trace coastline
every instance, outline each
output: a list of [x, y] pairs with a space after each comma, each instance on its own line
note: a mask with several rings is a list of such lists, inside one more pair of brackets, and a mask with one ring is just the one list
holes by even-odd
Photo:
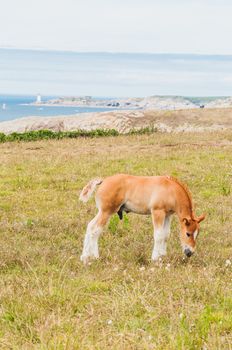
[[232, 108], [232, 97], [196, 97], [170, 96], [152, 96], [144, 97], [122, 98], [93, 98], [90, 96], [82, 97], [84, 96], [79, 96], [75, 97], [62, 97], [44, 101], [36, 101], [28, 105], [50, 107], [50, 106], [59, 107], [94, 108], [105, 108], [111, 110], [150, 110], [173, 110], [207, 108]]
[[100, 99], [89, 96], [85, 97], [79, 96], [81, 97], [61, 97], [56, 99], [52, 99], [45, 102], [41, 101], [36, 101], [30, 105], [36, 106], [40, 106], [73, 107], [81, 108], [79, 107], [92, 108], [106, 108], [110, 110], [129, 110], [152, 109], [167, 109], [165, 110], [174, 109], [196, 108], [200, 107], [193, 103], [187, 98], [175, 96], [172, 97], [168, 96], [152, 96], [148, 97], [118, 98], [104, 98]]
[[[125, 110], [124, 108], [120, 107], [113, 107], [102, 105], [86, 105], [76, 104], [70, 105], [72, 104], [67, 104], [43, 103], [43, 102], [39, 104], [38, 103], [20, 104], [23, 105], [39, 107], [61, 107], [84, 108], [84, 107], [92, 109], [99, 108], [105, 108], [110, 110], [108, 111], [119, 110]], [[139, 110], [143, 108], [136, 107], [138, 108], [131, 107], [132, 108], [127, 108], [127, 110]]]
[[75, 114], [70, 116], [42, 117], [36, 117], [34, 116], [0, 122], [0, 132], [7, 135], [16, 132], [21, 133], [29, 131], [44, 130], [50, 130], [55, 132], [84, 130], [88, 131], [100, 129], [105, 130], [113, 129], [121, 133], [127, 133], [133, 130], [137, 130], [145, 128], [152, 128], [158, 131], [170, 133], [183, 132], [192, 132], [215, 131], [219, 130], [232, 129], [232, 108], [210, 108], [208, 109], [193, 109], [171, 110], [122, 110], [102, 112], [98, 112]]

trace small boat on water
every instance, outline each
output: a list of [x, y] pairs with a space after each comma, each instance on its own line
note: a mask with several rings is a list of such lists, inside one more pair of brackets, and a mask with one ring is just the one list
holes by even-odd
[[6, 108], [6, 104], [4, 102], [2, 105], [2, 109], [5, 110]]

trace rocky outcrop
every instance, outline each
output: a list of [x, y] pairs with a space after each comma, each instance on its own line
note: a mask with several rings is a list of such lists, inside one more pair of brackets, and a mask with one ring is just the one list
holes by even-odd
[[[176, 110], [200, 108], [232, 108], [232, 97], [212, 97], [192, 98], [177, 96], [152, 96], [141, 98], [127, 98], [105, 99], [98, 99], [87, 96], [85, 97], [63, 97], [39, 103], [41, 105], [56, 106], [65, 106], [88, 107], [108, 108], [114, 110], [126, 109], [159, 110]], [[38, 103], [33, 103], [37, 105]]]
[[139, 110], [115, 111], [95, 113], [88, 113], [70, 116], [44, 117], [28, 117], [0, 123], [0, 132], [7, 134], [15, 132], [19, 133], [36, 130], [51, 130], [56, 132], [61, 131], [89, 130], [100, 129], [114, 129], [122, 133], [126, 133], [134, 129], [141, 129], [147, 127], [154, 128], [158, 131], [165, 132], [195, 132], [221, 130], [232, 128], [232, 109], [192, 109], [175, 111]]
[[88, 96], [86, 97], [63, 97], [56, 99], [49, 100], [45, 103], [40, 103], [43, 105], [68, 106], [86, 107], [104, 107], [116, 109], [141, 109], [170, 110], [174, 110], [194, 108], [199, 108], [199, 106], [194, 103], [189, 99], [184, 97], [172, 96], [153, 96], [142, 98], [134, 98], [100, 99], [92, 98]]
[[23, 132], [35, 130], [50, 130], [58, 132], [59, 131], [74, 131], [80, 129], [84, 130], [105, 129], [113, 129], [117, 130], [122, 133], [126, 132], [133, 128], [133, 124], [132, 119], [137, 118], [143, 118], [145, 113], [138, 111], [111, 111], [113, 112], [91, 113], [83, 113], [72, 116], [43, 117], [27, 117], [14, 120], [10, 121], [5, 121], [0, 123], [0, 132], [7, 134], [14, 132]]
[[188, 109], [199, 108], [196, 104], [192, 103], [189, 99], [182, 97], [163, 96], [165, 97], [159, 96], [152, 96], [142, 99], [139, 103], [139, 107], [148, 110], [175, 110]]
[[228, 97], [224, 98], [219, 98], [214, 100], [210, 102], [205, 105], [206, 108], [232, 108], [232, 97]]

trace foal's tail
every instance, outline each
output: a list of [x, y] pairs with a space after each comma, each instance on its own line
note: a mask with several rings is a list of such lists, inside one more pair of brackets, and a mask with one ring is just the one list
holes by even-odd
[[100, 185], [103, 181], [104, 180], [100, 178], [96, 178], [92, 180], [91, 180], [82, 190], [79, 197], [79, 200], [83, 202], [87, 202], [90, 198], [95, 190], [97, 185]]

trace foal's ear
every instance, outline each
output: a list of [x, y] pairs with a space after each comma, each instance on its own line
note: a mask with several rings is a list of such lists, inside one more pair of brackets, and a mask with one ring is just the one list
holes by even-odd
[[182, 220], [185, 224], [187, 226], [191, 225], [190, 224], [191, 218], [190, 217], [188, 218], [183, 218], [183, 220]]
[[203, 214], [199, 216], [199, 217], [195, 220], [199, 223], [205, 219], [205, 214]]

